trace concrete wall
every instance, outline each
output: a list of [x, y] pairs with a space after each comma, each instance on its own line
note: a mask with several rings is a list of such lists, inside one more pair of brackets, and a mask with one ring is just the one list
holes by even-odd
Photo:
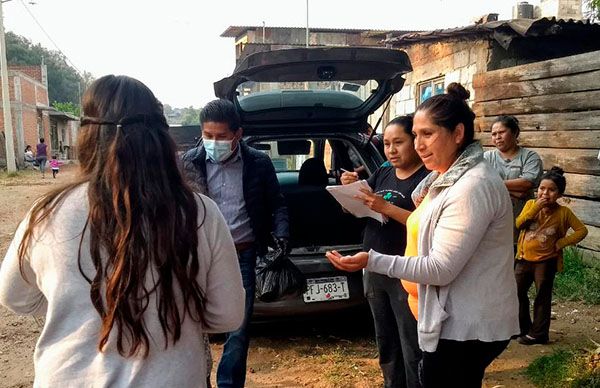
[[555, 17], [559, 19], [583, 19], [582, 8], [582, 0], [541, 0], [539, 6], [535, 10], [535, 18], [548, 17]]
[[395, 101], [391, 105], [391, 117], [415, 112], [418, 99], [418, 85], [422, 82], [443, 76], [445, 88], [450, 82], [459, 82], [471, 92], [471, 100], [475, 98], [472, 84], [473, 74], [486, 71], [490, 53], [490, 43], [486, 40], [459, 40], [440, 42], [415, 44], [405, 48], [411, 60], [413, 71], [405, 76], [406, 80], [404, 87], [395, 97]]

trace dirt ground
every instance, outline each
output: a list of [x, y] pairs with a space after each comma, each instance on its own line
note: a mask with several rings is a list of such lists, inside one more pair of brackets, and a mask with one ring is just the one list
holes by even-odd
[[[380, 387], [382, 383], [377, 361], [377, 352], [371, 331], [363, 326], [347, 327], [348, 319], [339, 321], [323, 322], [319, 320], [271, 325], [266, 328], [254, 328], [248, 363], [247, 387]], [[512, 341], [509, 347], [487, 370], [484, 387], [532, 387], [523, 374], [524, 370], [532, 360], [559, 347], [573, 345], [583, 348], [593, 348], [591, 340], [600, 342], [600, 306], [591, 306], [573, 302], [558, 302], [553, 307], [556, 317], [551, 326], [551, 343], [547, 345], [524, 346]], [[28, 387], [32, 385], [34, 376], [32, 360], [33, 350], [41, 328], [32, 317], [18, 317], [0, 306], [0, 387]], [[64, 166], [56, 180], [48, 176], [44, 179], [36, 172], [27, 172], [15, 178], [6, 178], [5, 174], [0, 176], [0, 258], [4, 257], [7, 247], [18, 224], [36, 197], [72, 177], [74, 173], [74, 166]], [[214, 358], [218, 361], [223, 345], [218, 342], [213, 346]]]

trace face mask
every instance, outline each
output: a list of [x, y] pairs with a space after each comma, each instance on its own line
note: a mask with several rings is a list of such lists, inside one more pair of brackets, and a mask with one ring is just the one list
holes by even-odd
[[215, 140], [203, 139], [204, 147], [209, 158], [214, 162], [219, 163], [224, 161], [228, 159], [233, 153], [232, 147], [233, 143], [233, 140]]

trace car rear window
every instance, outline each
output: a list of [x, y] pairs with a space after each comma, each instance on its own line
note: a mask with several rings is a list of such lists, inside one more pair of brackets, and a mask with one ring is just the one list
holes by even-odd
[[378, 82], [374, 80], [364, 80], [362, 81], [330, 81], [308, 82], [256, 82], [250, 81], [240, 84], [237, 89], [239, 105], [245, 111], [256, 111], [274, 108], [285, 108], [318, 106], [331, 108], [352, 109], [359, 107], [370, 97], [372, 92], [377, 89]]

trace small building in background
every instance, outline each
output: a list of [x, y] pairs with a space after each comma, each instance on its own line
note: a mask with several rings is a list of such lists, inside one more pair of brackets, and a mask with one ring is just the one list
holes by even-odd
[[[79, 128], [79, 119], [67, 113], [61, 112], [50, 106], [48, 94], [47, 71], [44, 64], [35, 66], [8, 65], [9, 91], [15, 148], [15, 155], [18, 165], [22, 165], [24, 150], [26, 145], [31, 145], [34, 150], [40, 138], [44, 138], [48, 148], [48, 155], [56, 154], [63, 159], [76, 157], [74, 148]], [[0, 105], [0, 166], [6, 166], [6, 156], [4, 128], [4, 117]]]
[[555, 17], [559, 19], [566, 19], [564, 20], [572, 19], [579, 20], [583, 18], [582, 7], [582, 0], [540, 0], [539, 6], [534, 7], [534, 18]]
[[[255, 52], [266, 51], [281, 49], [306, 47], [306, 29], [301, 27], [279, 27], [257, 26], [229, 26], [220, 37], [235, 38], [236, 64], [242, 58]], [[313, 28], [309, 28], [308, 45], [312, 47], [325, 46], [352, 46], [381, 47], [381, 41], [389, 36], [413, 32], [409, 30], [381, 30], [359, 29]]]

